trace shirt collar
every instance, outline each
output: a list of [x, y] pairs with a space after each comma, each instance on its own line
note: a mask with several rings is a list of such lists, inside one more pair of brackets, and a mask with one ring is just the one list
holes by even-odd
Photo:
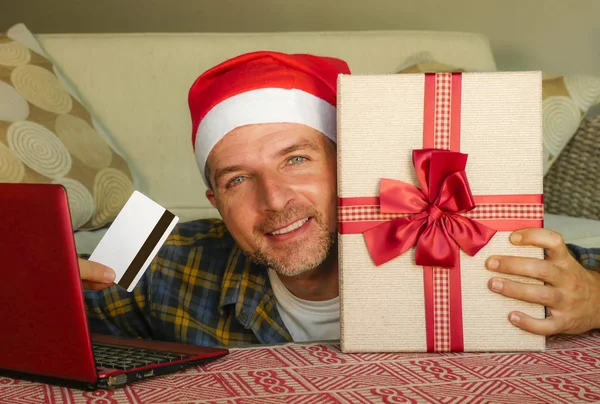
[[291, 337], [282, 320], [277, 310], [275, 299], [268, 276], [268, 268], [253, 263], [247, 258], [239, 247], [235, 245], [232, 250], [225, 268], [222, 284], [219, 306], [220, 313], [224, 316], [226, 306], [234, 307], [236, 317], [242, 326], [248, 329], [252, 329], [259, 340], [264, 343], [291, 341]]

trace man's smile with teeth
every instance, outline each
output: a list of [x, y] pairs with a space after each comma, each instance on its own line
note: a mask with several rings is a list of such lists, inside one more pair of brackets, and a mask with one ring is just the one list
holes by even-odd
[[301, 227], [309, 220], [309, 216], [305, 218], [301, 219], [285, 227], [269, 233], [269, 235], [279, 235], [288, 233]]

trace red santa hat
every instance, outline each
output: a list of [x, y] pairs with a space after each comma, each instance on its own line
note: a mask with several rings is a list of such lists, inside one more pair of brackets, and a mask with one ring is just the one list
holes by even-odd
[[332, 140], [336, 141], [336, 124], [337, 78], [339, 74], [351, 74], [348, 65], [340, 59], [304, 54], [287, 54], [276, 52], [261, 51], [244, 54], [228, 60], [206, 71], [195, 81], [190, 90], [188, 100], [192, 122], [192, 141], [199, 168], [206, 182], [205, 166], [209, 154], [215, 145], [228, 133], [238, 127], [250, 124], [286, 122], [304, 124], [319, 131]]

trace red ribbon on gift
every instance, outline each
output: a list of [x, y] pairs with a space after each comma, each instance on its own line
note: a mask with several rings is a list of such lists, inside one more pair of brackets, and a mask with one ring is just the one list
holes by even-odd
[[411, 184], [391, 179], [382, 179], [380, 185], [380, 213], [409, 213], [414, 215], [399, 218], [383, 223], [364, 232], [368, 249], [375, 264], [379, 266], [400, 255], [416, 245], [415, 259], [416, 265], [433, 267], [452, 268], [456, 266], [459, 247], [472, 257], [488, 243], [496, 231], [459, 214], [474, 210], [475, 204], [465, 173], [467, 155], [455, 152], [435, 149], [424, 149], [413, 151], [413, 163], [415, 167], [420, 189]]
[[497, 231], [512, 231], [527, 227], [543, 227], [543, 198], [542, 194], [524, 195], [472, 195], [467, 179], [466, 170], [467, 155], [460, 153], [460, 130], [462, 73], [426, 73], [425, 77], [423, 149], [413, 151], [413, 160], [420, 189], [411, 184], [391, 179], [381, 179], [379, 197], [338, 198], [338, 231], [342, 234], [364, 234], [367, 247], [375, 264], [379, 266], [395, 258], [416, 245], [415, 263], [424, 267], [424, 282], [427, 347], [428, 352], [464, 351], [460, 263], [460, 249], [470, 256], [477, 254], [493, 237]]

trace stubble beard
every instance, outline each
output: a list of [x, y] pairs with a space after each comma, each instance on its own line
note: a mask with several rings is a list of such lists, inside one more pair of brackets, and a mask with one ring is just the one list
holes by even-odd
[[[253, 262], [271, 268], [283, 276], [296, 276], [315, 269], [325, 261], [331, 253], [337, 240], [337, 233], [330, 231], [321, 212], [304, 207], [292, 206], [283, 211], [275, 213], [255, 229], [258, 247], [254, 251], [245, 253]], [[287, 242], [283, 245], [274, 248], [266, 246], [264, 229], [269, 229], [302, 217], [311, 217], [317, 225], [317, 234], [297, 240]]]

